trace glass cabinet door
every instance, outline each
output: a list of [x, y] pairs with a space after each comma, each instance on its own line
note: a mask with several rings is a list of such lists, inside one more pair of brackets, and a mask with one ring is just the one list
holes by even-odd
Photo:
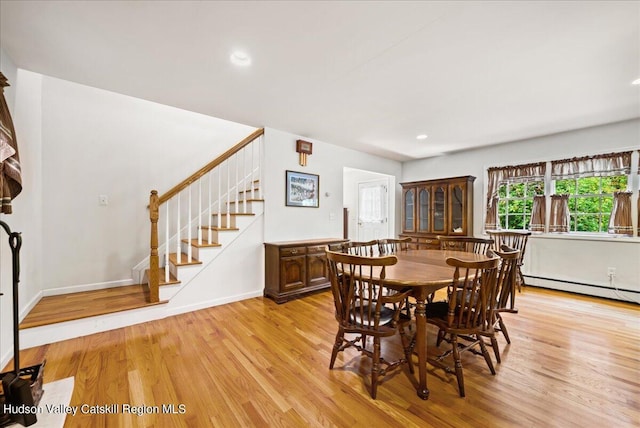
[[435, 189], [434, 196], [434, 207], [433, 230], [435, 232], [445, 232], [446, 228], [445, 224], [446, 204], [446, 190], [444, 186], [440, 186]]
[[428, 189], [423, 188], [419, 191], [418, 198], [418, 220], [418, 228], [420, 232], [427, 232], [430, 230], [429, 225], [429, 219], [430, 197], [430, 193]]
[[403, 231], [414, 231], [414, 225], [415, 189], [410, 189], [405, 192], [404, 197], [404, 208]]
[[451, 228], [450, 232], [457, 233], [463, 233], [463, 217], [464, 213], [463, 190], [460, 185], [456, 185], [452, 187], [451, 196]]

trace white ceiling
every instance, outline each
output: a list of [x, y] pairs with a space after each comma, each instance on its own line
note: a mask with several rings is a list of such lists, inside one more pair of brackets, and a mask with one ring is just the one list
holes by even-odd
[[[640, 87], [630, 83], [640, 77], [640, 2], [589, 1], [399, 2], [330, 2], [96, 1], [0, 1], [0, 46], [20, 68], [257, 127], [265, 126], [399, 160], [406, 160], [640, 117]], [[230, 54], [238, 48], [251, 55], [252, 65], [241, 69], [229, 63]], [[417, 141], [417, 134], [429, 134], [428, 140]]]

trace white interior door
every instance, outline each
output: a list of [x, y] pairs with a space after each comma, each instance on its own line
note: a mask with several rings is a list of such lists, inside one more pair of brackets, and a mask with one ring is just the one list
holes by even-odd
[[366, 241], [376, 239], [381, 239], [391, 237], [389, 233], [388, 209], [389, 205], [388, 200], [389, 196], [388, 189], [388, 178], [378, 180], [358, 183], [358, 231], [357, 236], [359, 241]]

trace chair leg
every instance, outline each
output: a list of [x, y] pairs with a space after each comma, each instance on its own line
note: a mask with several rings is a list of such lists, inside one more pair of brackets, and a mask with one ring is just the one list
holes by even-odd
[[334, 344], [331, 357], [329, 369], [333, 369], [334, 365], [337, 355], [341, 348], [343, 341], [344, 336], [344, 332], [342, 328], [341, 327], [336, 335], [336, 338]]
[[401, 341], [407, 362], [411, 374], [414, 374], [414, 369], [412, 361], [412, 350], [413, 348], [412, 343], [412, 339], [406, 332], [403, 324], [400, 328]]
[[436, 346], [438, 346], [439, 347], [445, 337], [445, 331], [443, 330], [439, 330], [438, 333], [436, 342]]
[[373, 399], [376, 399], [377, 391], [377, 386], [380, 369], [380, 337], [374, 337], [374, 346], [372, 363], [371, 384], [371, 395]]
[[520, 280], [518, 284], [518, 291], [521, 292], [522, 288], [522, 287], [526, 286], [526, 285], [523, 274], [521, 270], [520, 266], [518, 266], [517, 269]]
[[498, 314], [498, 318], [500, 330], [503, 334], [508, 344], [512, 343], [510, 341], [510, 340], [507, 329], [500, 314]]
[[496, 373], [487, 348], [484, 342], [481, 337], [477, 334], [476, 338], [479, 342], [484, 358], [492, 374], [493, 375], [497, 374]]
[[457, 379], [460, 397], [465, 397], [463, 370], [461, 362], [460, 353], [458, 347], [457, 339], [457, 335], [453, 334], [451, 336], [451, 342], [455, 367], [455, 372]]
[[500, 353], [496, 336], [494, 333], [490, 338], [491, 340], [492, 347], [498, 364], [501, 363]]

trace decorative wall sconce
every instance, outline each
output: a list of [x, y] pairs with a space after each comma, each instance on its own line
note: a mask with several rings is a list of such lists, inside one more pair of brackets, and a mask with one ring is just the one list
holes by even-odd
[[307, 165], [307, 157], [312, 154], [312, 143], [302, 140], [296, 140], [296, 150], [299, 154], [299, 163], [302, 167]]

